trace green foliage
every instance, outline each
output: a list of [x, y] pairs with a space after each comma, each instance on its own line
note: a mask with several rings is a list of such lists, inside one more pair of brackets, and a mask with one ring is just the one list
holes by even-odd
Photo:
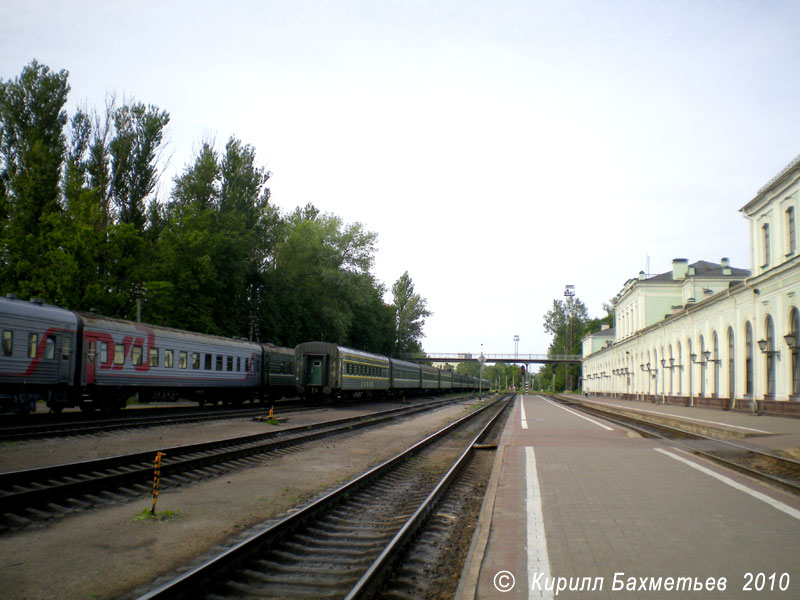
[[392, 285], [393, 302], [395, 313], [396, 336], [395, 341], [395, 350], [400, 353], [421, 352], [421, 344], [422, 332], [426, 318], [432, 314], [426, 307], [426, 300], [414, 292], [414, 285], [407, 271]]
[[162, 521], [180, 518], [178, 511], [172, 511], [168, 510], [166, 511], [153, 513], [149, 507], [136, 514], [133, 520], [140, 521]]
[[[544, 329], [554, 337], [548, 350], [548, 356], [563, 355], [580, 355], [582, 351], [582, 340], [588, 334], [600, 330], [603, 323], [613, 323], [613, 317], [606, 306], [607, 316], [601, 319], [589, 319], [587, 308], [581, 300], [574, 296], [568, 296], [565, 301], [553, 300], [553, 307], [544, 315]], [[581, 375], [581, 364], [571, 364], [568, 366], [558, 365], [553, 373], [552, 366], [544, 364], [534, 378], [537, 389], [551, 389], [555, 380], [555, 391], [562, 391], [566, 389], [576, 389]]]
[[163, 203], [156, 198], [160, 157], [169, 114], [155, 106], [109, 98], [100, 113], [82, 107], [68, 120], [64, 109], [69, 90], [67, 71], [55, 72], [33, 60], [16, 80], [0, 81], [0, 293], [41, 297], [50, 303], [77, 310], [97, 309], [103, 315], [133, 319], [140, 303], [143, 321], [208, 333], [246, 337], [291, 346], [306, 340], [322, 339], [390, 355], [397, 345], [418, 349], [426, 311], [424, 300], [414, 293], [408, 273], [394, 287], [396, 308], [384, 305], [385, 287], [372, 276], [377, 236], [358, 223], [348, 224], [334, 215], [321, 213], [311, 204], [283, 216], [270, 204], [269, 171], [258, 165], [255, 149], [232, 136], [220, 152], [211, 141], [205, 141], [174, 183]]

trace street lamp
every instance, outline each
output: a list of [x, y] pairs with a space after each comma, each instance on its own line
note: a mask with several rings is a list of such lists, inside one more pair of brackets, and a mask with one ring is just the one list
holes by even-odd
[[520, 338], [519, 335], [514, 335], [513, 340], [514, 340], [515, 348], [515, 359], [517, 358], [518, 352], [518, 343]]

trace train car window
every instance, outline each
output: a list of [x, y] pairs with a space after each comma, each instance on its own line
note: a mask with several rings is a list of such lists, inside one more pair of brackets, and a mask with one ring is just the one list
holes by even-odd
[[9, 330], [4, 330], [2, 333], [2, 356], [13, 356], [13, 331]]
[[236, 360], [236, 370], [237, 372], [241, 372], [241, 357], [237, 357]]
[[100, 342], [100, 364], [106, 364], [108, 360], [108, 342]]
[[68, 334], [62, 337], [62, 359], [68, 359], [71, 353], [71, 338]]
[[115, 345], [114, 350], [114, 364], [119, 365], [124, 364], [125, 355], [125, 351], [124, 346], [120, 345]]
[[212, 355], [208, 353], [207, 352], [204, 356], [204, 369], [207, 370], [211, 370], [212, 368]]
[[187, 360], [188, 356], [186, 351], [179, 351], [179, 368], [182, 369], [186, 369], [188, 365], [187, 364]]
[[249, 358], [245, 358], [245, 371], [248, 372], [250, 371]]
[[216, 371], [222, 371], [223, 369], [223, 356], [221, 355], [216, 355]]
[[34, 333], [29, 334], [28, 355], [29, 358], [36, 358], [38, 345], [39, 335]]
[[46, 339], [45, 358], [51, 360], [55, 358], [55, 354], [56, 342], [55, 338], [52, 336], [48, 336]]
[[156, 348], [151, 348], [149, 351], [149, 367], [159, 367], [159, 350]]
[[231, 356], [227, 356], [226, 366], [227, 366], [226, 370], [229, 371], [233, 371], [233, 357]]
[[192, 356], [192, 369], [200, 369], [200, 354], [193, 351]]
[[142, 366], [142, 360], [143, 348], [140, 346], [133, 346], [131, 355], [132, 361], [133, 366]]
[[167, 349], [169, 350], [165, 350], [164, 361], [164, 368], [173, 368], [174, 352], [175, 351]]

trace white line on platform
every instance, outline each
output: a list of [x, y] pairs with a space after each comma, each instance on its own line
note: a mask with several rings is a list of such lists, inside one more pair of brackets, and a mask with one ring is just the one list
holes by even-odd
[[600, 404], [606, 404], [620, 408], [666, 416], [680, 419], [712, 424], [732, 428], [767, 434], [772, 433], [767, 431], [741, 426], [734, 425], [727, 423], [695, 418], [659, 411], [650, 410], [614, 404], [612, 403], [601, 402]]
[[552, 590], [548, 591], [544, 589], [533, 589], [532, 582], [541, 574], [541, 581], [550, 580], [550, 568], [544, 524], [540, 489], [537, 472], [535, 455], [533, 446], [526, 446], [525, 450], [526, 462], [526, 484], [527, 492], [526, 496], [527, 506], [527, 560], [528, 598], [553, 598]]
[[520, 405], [521, 425], [522, 429], [528, 429], [526, 414], [524, 407], [524, 397], [520, 395]]
[[657, 447], [655, 450], [674, 459], [684, 463], [732, 487], [768, 504], [773, 507], [799, 520], [800, 520], [800, 511], [789, 506], [784, 503], [762, 493], [754, 490], [712, 470], [666, 450]]
[[613, 431], [613, 428], [605, 425], [595, 420], [585, 416], [577, 412], [544, 398], [547, 402], [572, 414], [588, 421], [608, 431]]

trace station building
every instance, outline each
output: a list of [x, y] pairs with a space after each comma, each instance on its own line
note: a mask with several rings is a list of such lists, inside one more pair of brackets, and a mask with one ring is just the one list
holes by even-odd
[[800, 156], [796, 158], [739, 210], [749, 222], [750, 270], [734, 267], [726, 257], [717, 262], [674, 259], [670, 272], [649, 276], [643, 273], [627, 282], [612, 301], [615, 311], [615, 327], [586, 336], [582, 344], [583, 390], [588, 394], [736, 410], [800, 415], [800, 257], [797, 214], [800, 203]]

